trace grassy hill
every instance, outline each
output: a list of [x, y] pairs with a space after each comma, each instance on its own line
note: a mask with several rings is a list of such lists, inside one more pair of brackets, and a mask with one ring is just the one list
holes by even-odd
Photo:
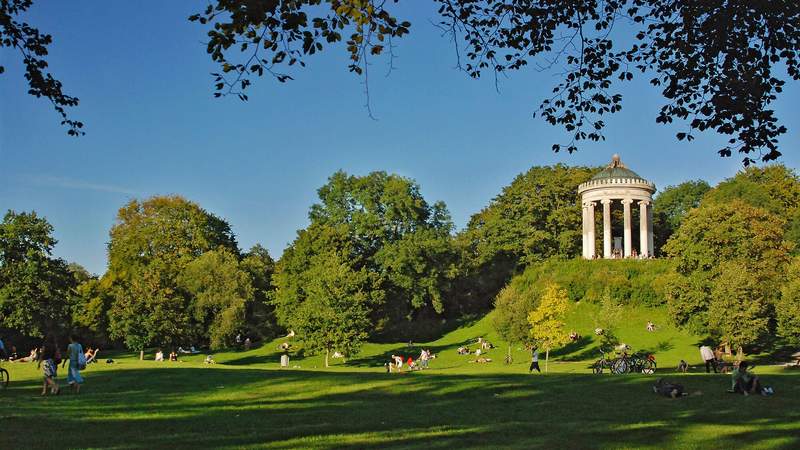
[[[431, 363], [432, 369], [450, 371], [456, 373], [484, 373], [488, 371], [504, 373], [526, 373], [530, 358], [529, 353], [519, 346], [512, 347], [513, 364], [507, 367], [503, 362], [508, 345], [498, 337], [492, 327], [492, 313], [479, 320], [467, 323], [437, 340], [424, 343], [414, 343], [410, 348], [407, 343], [381, 344], [367, 343], [356, 357], [345, 362], [340, 359], [332, 359], [332, 370], [362, 370], [383, 371], [383, 365], [392, 354], [418, 357], [420, 348], [430, 348], [438, 357]], [[664, 308], [627, 307], [616, 334], [635, 351], [646, 351], [654, 354], [660, 367], [673, 369], [682, 358], [692, 364], [700, 364], [698, 346], [701, 338], [677, 329], [669, 324]], [[568, 319], [568, 328], [579, 333], [581, 337], [578, 341], [551, 353], [551, 370], [556, 372], [575, 373], [590, 373], [589, 365], [601, 356], [594, 330], [596, 326], [594, 318], [600, 309], [592, 303], [580, 302], [572, 306]], [[292, 342], [292, 339], [278, 339], [248, 352], [220, 352], [213, 356], [218, 363], [237, 365], [254, 365], [258, 367], [275, 367], [279, 362], [280, 352], [278, 348], [282, 342]], [[458, 355], [456, 351], [459, 346], [467, 346], [474, 350], [478, 336], [488, 340], [497, 347], [487, 353], [492, 363], [482, 364], [473, 363], [475, 356]], [[303, 369], [319, 369], [324, 367], [324, 361], [321, 355], [300, 358], [295, 350], [291, 357], [291, 365]], [[648, 319], [656, 324], [656, 332], [645, 331]], [[192, 361], [201, 361], [204, 355], [187, 358]]]
[[[800, 398], [800, 371], [767, 366], [756, 369], [779, 394], [772, 397], [728, 395], [729, 376], [700, 373], [667, 375], [685, 385], [691, 396], [676, 400], [656, 396], [649, 390], [657, 375], [589, 375], [588, 364], [595, 358], [596, 344], [592, 337], [594, 304], [576, 304], [570, 315], [570, 325], [584, 337], [580, 342], [556, 353], [548, 374], [527, 374], [528, 353], [514, 348], [514, 364], [503, 365], [504, 346], [491, 330], [491, 315], [464, 325], [436, 341], [422, 344], [438, 354], [428, 371], [385, 374], [382, 364], [390, 353], [416, 354], [419, 344], [367, 344], [358, 357], [323, 369], [321, 356], [293, 357], [290, 369], [278, 369], [280, 338], [253, 350], [215, 353], [216, 365], [202, 364], [203, 354], [181, 358], [181, 363], [142, 361], [133, 354], [113, 353], [116, 364], [94, 364], [84, 372], [86, 382], [82, 394], [40, 398], [41, 376], [34, 364], [4, 364], [14, 379], [8, 389], [0, 390], [0, 448], [276, 448], [641, 448], [797, 448], [800, 444], [800, 416], [795, 407]], [[655, 349], [658, 361], [671, 367], [682, 356], [698, 364], [697, 338], [665, 325], [663, 311], [635, 308], [628, 311], [618, 334], [635, 349]], [[471, 362], [475, 356], [456, 355], [456, 347], [474, 342], [480, 335], [499, 346], [488, 353], [494, 362], [483, 364]], [[647, 319], [660, 326], [654, 333], [644, 331]]]

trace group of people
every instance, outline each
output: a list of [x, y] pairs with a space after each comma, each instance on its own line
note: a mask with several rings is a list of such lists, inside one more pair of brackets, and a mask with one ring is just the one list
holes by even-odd
[[390, 361], [385, 364], [386, 372], [401, 371], [404, 365], [407, 365], [409, 370], [421, 370], [429, 368], [429, 361], [435, 358], [435, 355], [428, 349], [422, 349], [419, 356], [416, 361], [411, 355], [407, 359], [402, 355], [391, 354]]
[[[622, 249], [616, 248], [612, 250], [610, 257], [612, 259], [655, 259], [654, 255], [649, 255], [645, 252], [640, 254], [634, 247], [631, 250], [630, 256], [625, 257]], [[603, 257], [601, 254], [597, 253], [591, 257], [593, 259], [602, 259]]]
[[[763, 395], [772, 395], [774, 392], [772, 388], [767, 386], [763, 386], [759, 377], [751, 372], [752, 366], [746, 361], [741, 361], [736, 364], [731, 372], [731, 387], [728, 392], [747, 395], [760, 393]], [[703, 345], [699, 347], [701, 358], [704, 361], [706, 373], [711, 373], [728, 372], [729, 366], [724, 362], [721, 348], [713, 349], [707, 345]], [[685, 372], [688, 368], [688, 364], [682, 360], [678, 370]]]
[[723, 348], [718, 347], [712, 350], [709, 346], [705, 345], [700, 346], [700, 353], [705, 365], [706, 373], [710, 373], [713, 369], [714, 374], [719, 372], [726, 373], [730, 371], [730, 365], [724, 361], [723, 355], [726, 353], [721, 349]]
[[473, 353], [468, 346], [462, 346], [458, 347], [457, 352], [460, 355], [464, 355], [475, 354], [476, 358], [480, 358], [482, 354], [484, 354], [489, 350], [494, 348], [494, 345], [490, 342], [481, 337], [478, 337], [475, 343], [477, 347]]
[[79, 343], [77, 337], [73, 335], [70, 338], [70, 343], [67, 347], [66, 354], [63, 358], [60, 351], [55, 345], [45, 343], [38, 352], [37, 367], [41, 368], [43, 372], [43, 385], [41, 395], [46, 396], [49, 390], [51, 395], [56, 395], [60, 394], [61, 389], [57, 379], [59, 363], [62, 369], [68, 365], [67, 374], [67, 383], [75, 394], [79, 394], [81, 386], [84, 382], [81, 371], [85, 369], [90, 360], [87, 358], [87, 352], [94, 362], [98, 350], [84, 352], [83, 346]]
[[[162, 350], [158, 349], [155, 355], [155, 361], [164, 361], [164, 354]], [[168, 357], [169, 361], [177, 362], [178, 361], [178, 357], [177, 353], [173, 350], [169, 353]]]
[[37, 362], [37, 368], [42, 369], [43, 377], [43, 385], [41, 395], [46, 396], [48, 392], [52, 395], [57, 395], [62, 391], [57, 379], [59, 366], [63, 369], [69, 365], [67, 372], [67, 382], [74, 393], [79, 394], [81, 385], [85, 382], [80, 372], [88, 365], [95, 362], [99, 348], [89, 348], [85, 351], [75, 335], [71, 335], [69, 344], [66, 349], [66, 353], [62, 355], [61, 351], [56, 345], [46, 342], [41, 347], [32, 349], [27, 357], [19, 357], [15, 346], [11, 346], [8, 350], [0, 337], [0, 357], [5, 358], [12, 362]]

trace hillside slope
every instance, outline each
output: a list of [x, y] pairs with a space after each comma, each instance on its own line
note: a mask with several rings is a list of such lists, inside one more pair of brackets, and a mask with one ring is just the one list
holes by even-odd
[[[438, 356], [431, 364], [431, 370], [450, 371], [457, 373], [526, 372], [530, 359], [529, 353], [519, 346], [512, 347], [513, 364], [505, 365], [503, 361], [508, 345], [498, 337], [492, 326], [492, 312], [479, 320], [465, 324], [435, 341], [422, 343], [403, 343], [383, 344], [367, 343], [356, 357], [349, 360], [332, 359], [331, 370], [384, 370], [383, 364], [394, 354], [417, 357], [421, 348], [430, 348]], [[701, 339], [669, 324], [665, 309], [627, 306], [616, 334], [635, 351], [645, 351], [655, 354], [659, 367], [673, 369], [682, 358], [692, 364], [699, 364], [700, 360], [697, 348]], [[572, 305], [568, 315], [567, 328], [575, 331], [581, 336], [579, 340], [551, 353], [550, 370], [558, 372], [587, 373], [591, 363], [600, 357], [598, 342], [594, 333], [598, 308], [595, 304], [579, 302]], [[280, 355], [279, 346], [283, 341], [293, 343], [290, 366], [305, 369], [324, 369], [324, 361], [322, 355], [305, 355], [299, 342], [282, 338], [266, 343], [260, 347], [247, 352], [241, 351], [221, 352], [214, 355], [217, 362], [232, 365], [260, 365], [275, 366], [279, 364]], [[462, 345], [474, 350], [477, 337], [485, 338], [496, 347], [488, 352], [487, 356], [493, 360], [489, 364], [474, 363], [475, 355], [458, 355], [456, 349]], [[656, 324], [656, 330], [652, 332], [645, 331], [648, 319]], [[204, 355], [197, 355], [184, 359], [200, 361]]]

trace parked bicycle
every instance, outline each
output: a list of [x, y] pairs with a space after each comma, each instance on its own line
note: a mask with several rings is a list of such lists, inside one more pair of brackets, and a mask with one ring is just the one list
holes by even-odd
[[606, 352], [601, 352], [603, 357], [592, 364], [592, 370], [594, 374], [602, 374], [606, 370], [610, 373], [615, 374], [636, 373], [651, 374], [655, 372], [657, 367], [654, 355], [637, 353], [629, 355], [625, 351], [619, 356], [612, 359], [607, 357]]
[[637, 353], [630, 355], [623, 351], [622, 355], [614, 360], [612, 368], [612, 373], [618, 374], [629, 373], [634, 373], [653, 374], [656, 370], [657, 366], [654, 355], [648, 354]]
[[602, 374], [605, 370], [612, 371], [614, 360], [607, 357], [605, 352], [601, 351], [602, 357], [598, 360], [592, 365], [592, 370], [594, 374]]
[[[4, 389], [8, 386], [10, 379], [9, 372], [5, 369], [1, 367], [0, 368], [0, 388]], [[4, 360], [0, 360], [0, 364], [2, 361]]]

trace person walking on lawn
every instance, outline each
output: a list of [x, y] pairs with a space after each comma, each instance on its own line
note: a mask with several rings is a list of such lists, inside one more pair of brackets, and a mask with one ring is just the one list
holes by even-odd
[[81, 344], [77, 342], [77, 337], [74, 335], [70, 335], [70, 343], [67, 349], [67, 357], [62, 364], [62, 368], [67, 364], [67, 358], [69, 360], [69, 367], [67, 377], [68, 383], [76, 395], [80, 390], [80, 386], [84, 381], [80, 373], [81, 369], [85, 368], [85, 355]]
[[705, 363], [706, 372], [710, 374], [710, 368], [713, 368], [714, 373], [718, 373], [716, 361], [716, 358], [712, 349], [708, 345], [704, 345], [700, 347], [701, 357]]
[[532, 359], [531, 365], [530, 365], [529, 369], [529, 373], [531, 373], [534, 369], [538, 371], [537, 372], [541, 373], [541, 372], [538, 361], [538, 357], [539, 353], [538, 351], [538, 347], [531, 347]]

